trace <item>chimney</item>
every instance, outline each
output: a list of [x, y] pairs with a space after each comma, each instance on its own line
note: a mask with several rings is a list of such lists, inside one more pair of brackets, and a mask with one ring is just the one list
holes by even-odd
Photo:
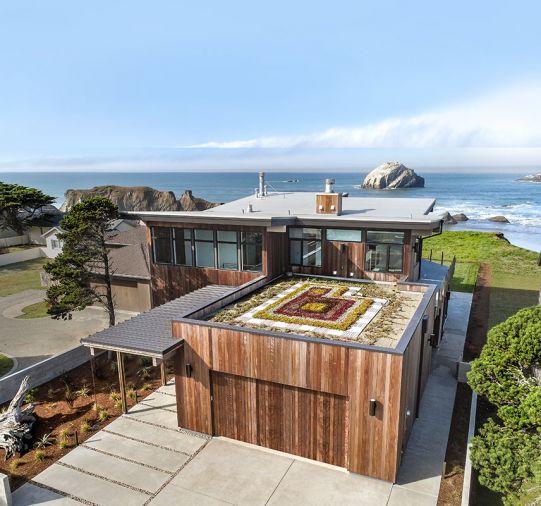
[[259, 197], [261, 197], [265, 196], [267, 192], [265, 182], [265, 173], [261, 171], [260, 173], [259, 171]]
[[333, 186], [336, 181], [333, 179], [329, 178], [325, 180], [325, 192], [316, 194], [316, 214], [327, 214], [340, 215], [342, 211], [342, 194], [334, 192]]

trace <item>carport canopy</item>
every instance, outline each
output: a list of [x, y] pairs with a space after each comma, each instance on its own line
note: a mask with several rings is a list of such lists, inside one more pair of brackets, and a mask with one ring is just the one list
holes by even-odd
[[234, 291], [237, 287], [217, 285], [209, 285], [134, 317], [82, 339], [81, 344], [91, 349], [91, 354], [94, 355], [96, 349], [117, 352], [119, 381], [124, 411], [126, 407], [126, 401], [123, 354], [133, 354], [152, 358], [154, 365], [161, 364], [162, 383], [165, 384], [165, 371], [164, 360], [175, 351], [183, 346], [183, 340], [172, 337], [172, 321], [184, 318], [202, 309], [216, 300]]

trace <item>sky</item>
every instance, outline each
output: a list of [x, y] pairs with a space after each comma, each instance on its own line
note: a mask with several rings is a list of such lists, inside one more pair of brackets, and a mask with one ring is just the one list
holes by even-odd
[[394, 158], [414, 167], [451, 168], [468, 167], [521, 169], [541, 166], [541, 4], [537, 1], [369, 1], [280, 1], [265, 2], [215, 1], [97, 1], [90, 2], [2, 0], [0, 4], [0, 171], [57, 170], [223, 170], [291, 169], [310, 170], [366, 168]]

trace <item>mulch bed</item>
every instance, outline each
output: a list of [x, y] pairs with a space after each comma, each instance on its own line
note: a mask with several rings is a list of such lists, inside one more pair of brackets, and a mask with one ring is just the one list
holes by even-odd
[[[35, 441], [47, 434], [51, 435], [52, 444], [38, 450], [33, 449], [22, 455], [17, 455], [5, 461], [0, 460], [0, 472], [10, 475], [10, 484], [13, 491], [64, 456], [79, 443], [84, 441], [103, 428], [122, 414], [121, 405], [111, 392], [119, 393], [118, 374], [112, 366], [113, 361], [108, 359], [105, 353], [95, 359], [95, 396], [90, 361], [71, 371], [33, 390], [36, 420], [32, 430]], [[137, 401], [141, 401], [161, 385], [159, 367], [149, 367], [147, 363], [142, 363], [140, 357], [126, 356], [125, 360], [126, 382], [128, 388], [133, 387], [133, 394], [137, 391]], [[65, 400], [69, 384], [69, 391], [76, 392], [86, 385], [89, 391], [87, 396], [75, 394], [74, 400]], [[128, 408], [136, 403], [135, 396], [128, 399]], [[39, 451], [44, 452], [44, 459], [39, 461]], [[144, 367], [150, 376], [146, 377], [141, 371]], [[89, 429], [85, 432], [85, 424], [90, 425]], [[100, 410], [95, 410], [95, 402], [99, 406]], [[99, 412], [105, 413], [99, 419]]]
[[[459, 506], [461, 502], [467, 444], [467, 439], [472, 392], [468, 384], [458, 384], [445, 459], [446, 461], [445, 473], [442, 479], [438, 499], [437, 506]], [[463, 354], [463, 360], [470, 361], [479, 356], [480, 352], [486, 341], [486, 334], [488, 330], [491, 274], [490, 265], [482, 263], [479, 270], [473, 294], [472, 305]]]

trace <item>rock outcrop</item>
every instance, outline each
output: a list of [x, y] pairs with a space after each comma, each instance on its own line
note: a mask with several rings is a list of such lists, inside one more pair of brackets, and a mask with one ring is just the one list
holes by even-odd
[[368, 174], [365, 178], [362, 184], [362, 188], [381, 189], [390, 189], [405, 188], [424, 187], [424, 178], [416, 174], [414, 170], [408, 168], [398, 162], [388, 162], [379, 166]]
[[462, 222], [467, 221], [470, 219], [463, 213], [459, 213], [451, 216], [457, 222]]
[[447, 211], [442, 215], [442, 218], [445, 224], [456, 224], [457, 222], [451, 214]]
[[488, 218], [488, 221], [494, 222], [505, 223], [510, 223], [508, 219], [504, 216], [498, 215], [499, 216], [495, 216]]
[[65, 192], [65, 201], [61, 208], [62, 211], [67, 211], [75, 204], [82, 201], [87, 198], [98, 196], [107, 197], [117, 205], [120, 211], [200, 211], [214, 207], [220, 204], [213, 203], [200, 198], [195, 198], [190, 190], [186, 190], [178, 201], [174, 192], [157, 190], [150, 187], [129, 187], [108, 185], [110, 186], [97, 186], [91, 189], [70, 189]]
[[537, 173], [539, 174], [527, 175], [522, 177], [518, 179], [518, 181], [531, 182], [537, 183], [541, 183], [541, 173]]

